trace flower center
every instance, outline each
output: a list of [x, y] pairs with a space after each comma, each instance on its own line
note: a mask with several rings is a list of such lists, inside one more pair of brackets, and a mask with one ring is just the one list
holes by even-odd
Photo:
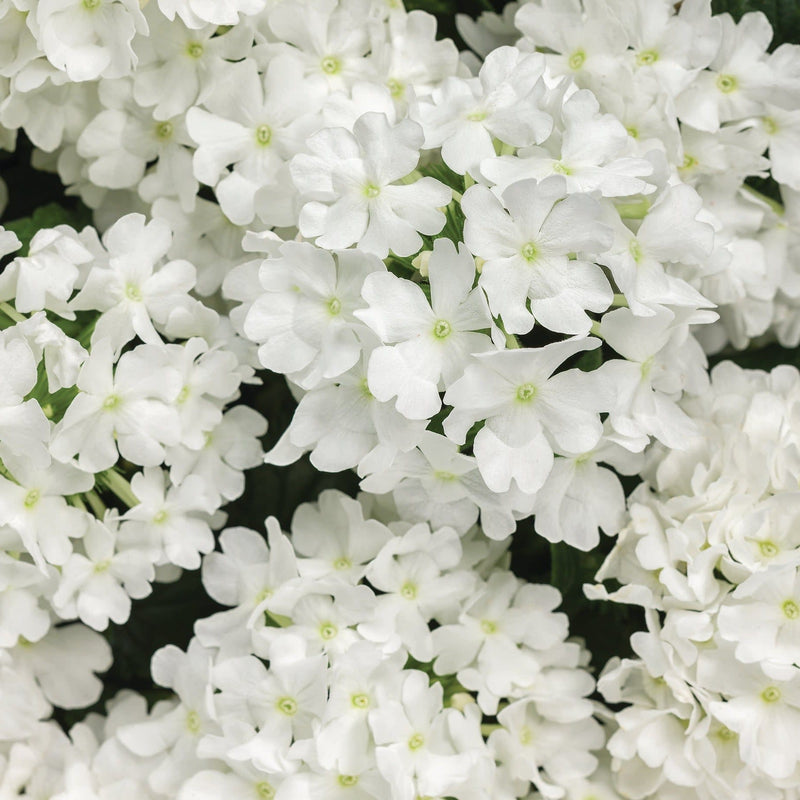
[[368, 695], [364, 693], [358, 693], [351, 695], [351, 703], [353, 707], [360, 709], [367, 709], [370, 705], [370, 700]]
[[414, 751], [420, 749], [424, 745], [425, 741], [424, 736], [419, 733], [415, 733], [409, 738], [408, 742], [408, 746], [410, 750]]
[[93, 571], [98, 574], [105, 572], [110, 566], [112, 562], [108, 559], [106, 559], [94, 564]]
[[116, 409], [120, 405], [121, 399], [117, 394], [111, 394], [105, 398], [102, 404], [102, 408], [106, 411], [110, 411]]
[[406, 599], [411, 600], [416, 599], [418, 591], [417, 587], [412, 581], [408, 581], [403, 584], [400, 590], [400, 595]]
[[772, 542], [768, 540], [763, 541], [759, 542], [759, 549], [762, 555], [769, 558], [774, 557], [778, 552], [778, 547]]
[[201, 721], [198, 712], [194, 710], [190, 710], [186, 716], [185, 724], [188, 731], [193, 734], [197, 734], [201, 728]]
[[716, 87], [723, 93], [730, 93], [734, 91], [738, 88], [738, 81], [735, 76], [724, 74], [719, 74], [716, 80]]
[[632, 126], [628, 126], [630, 127], [626, 127], [626, 131], [631, 138], [635, 139], [639, 139], [639, 133], [637, 128]]
[[270, 126], [266, 124], [260, 124], [255, 130], [255, 136], [257, 144], [261, 146], [267, 146], [270, 144], [272, 136], [272, 130]]
[[203, 55], [204, 51], [204, 47], [199, 41], [193, 41], [188, 44], [186, 48], [186, 52], [191, 58], [198, 59]]
[[295, 699], [291, 697], [286, 696], [279, 698], [276, 704], [277, 709], [283, 714], [287, 716], [292, 716], [296, 714], [298, 710], [298, 705]]
[[697, 165], [698, 163], [697, 159], [692, 156], [688, 154], [685, 154], [680, 169], [689, 169]]
[[729, 741], [737, 738], [737, 734], [735, 732], [724, 726], [722, 726], [717, 733], [718, 738], [724, 741]]
[[125, 286], [124, 294], [127, 298], [132, 301], [137, 302], [141, 301], [142, 297], [141, 292], [139, 287], [133, 284], [129, 283]]
[[38, 502], [41, 496], [40, 490], [36, 489], [31, 489], [26, 495], [23, 501], [24, 507], [28, 509], [32, 509]]
[[327, 303], [327, 307], [328, 311], [331, 316], [337, 316], [341, 311], [342, 306], [341, 301], [335, 297], [330, 299]]
[[330, 622], [322, 623], [319, 629], [319, 634], [322, 639], [327, 641], [333, 639], [337, 635], [338, 631], [337, 626]]
[[537, 393], [536, 387], [530, 383], [526, 383], [517, 387], [516, 394], [516, 399], [520, 402], [529, 402], [533, 400]]
[[358, 782], [359, 778], [355, 775], [340, 774], [337, 778], [337, 781], [339, 785], [345, 788], [355, 786]]
[[487, 112], [484, 110], [475, 110], [467, 115], [467, 121], [479, 122], [485, 120], [487, 116]]
[[787, 599], [782, 605], [783, 614], [790, 620], [798, 619], [800, 616], [800, 606], [792, 599]]
[[637, 264], [641, 261], [643, 256], [643, 252], [640, 243], [635, 238], [630, 241], [629, 247], [629, 251], [633, 259]]
[[262, 781], [255, 785], [256, 796], [262, 800], [272, 800], [275, 796], [276, 792], [272, 785], [266, 781]]
[[529, 745], [533, 739], [533, 735], [531, 729], [526, 725], [521, 728], [519, 732], [519, 740], [522, 745], [525, 746]]
[[184, 403], [188, 399], [191, 390], [189, 386], [183, 386], [180, 391], [176, 398], [176, 403], [180, 405]]
[[320, 65], [323, 72], [329, 75], [334, 75], [341, 71], [342, 63], [338, 57], [334, 56], [326, 56], [321, 60]]
[[442, 470], [436, 470], [433, 474], [435, 478], [443, 482], [452, 482], [458, 480], [458, 476], [450, 471]]
[[401, 81], [391, 77], [386, 83], [386, 85], [389, 90], [392, 97], [396, 99], [403, 97], [405, 93], [405, 84]]
[[763, 117], [762, 124], [766, 133], [771, 136], [777, 133], [778, 129], [778, 125], [774, 119], [770, 117]]
[[526, 242], [522, 247], [520, 251], [523, 258], [530, 263], [535, 262], [538, 252], [536, 245], [532, 242]]
[[483, 633], [490, 635], [497, 633], [497, 626], [495, 622], [491, 620], [485, 619], [480, 621], [480, 627]]
[[155, 133], [157, 139], [164, 141], [169, 140], [172, 136], [174, 132], [174, 125], [169, 121], [163, 121], [156, 126]]
[[577, 50], [569, 56], [568, 62], [568, 66], [573, 70], [577, 70], [581, 68], [585, 62], [586, 58], [586, 53], [582, 50]]
[[558, 174], [567, 175], [572, 174], [572, 170], [561, 161], [558, 161], [553, 164], [553, 171]]
[[380, 193], [380, 187], [371, 182], [370, 182], [363, 186], [363, 192], [364, 196], [370, 199], [376, 198]]
[[769, 703], [773, 703], [778, 701], [781, 697], [781, 692], [777, 687], [773, 686], [767, 686], [761, 693], [761, 697], [764, 702]]
[[334, 569], [340, 571], [348, 569], [352, 566], [351, 560], [346, 557], [342, 556], [337, 558], [333, 561], [333, 565]]
[[451, 334], [452, 330], [450, 323], [446, 320], [440, 319], [435, 322], [433, 329], [434, 338], [445, 339]]
[[82, 0], [82, 4], [83, 8], [89, 11], [92, 11], [96, 9], [102, 4], [102, 0]]
[[165, 509], [160, 509], [153, 517], [153, 523], [160, 525], [167, 521], [169, 514]]
[[659, 54], [653, 50], [646, 50], [637, 54], [636, 59], [635, 59], [638, 66], [644, 66], [654, 64], [659, 58]]

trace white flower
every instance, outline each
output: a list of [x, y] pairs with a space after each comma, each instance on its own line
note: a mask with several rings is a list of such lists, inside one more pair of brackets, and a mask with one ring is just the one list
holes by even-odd
[[552, 131], [552, 117], [542, 109], [544, 58], [538, 54], [524, 53], [514, 47], [500, 47], [488, 55], [481, 68], [477, 79], [465, 80], [451, 76], [433, 91], [429, 102], [420, 102], [413, 114], [425, 132], [425, 149], [441, 147], [442, 160], [457, 173], [473, 172], [481, 160], [494, 156], [493, 137], [504, 143], [519, 147], [542, 142]]
[[474, 260], [462, 244], [458, 251], [448, 239], [436, 239], [428, 264], [431, 299], [429, 303], [419, 285], [386, 272], [370, 274], [364, 282], [362, 293], [370, 308], [356, 311], [355, 315], [373, 329], [383, 341], [395, 346], [376, 348], [369, 357], [368, 378], [369, 390], [382, 403], [397, 397], [396, 408], [409, 419], [422, 419], [432, 417], [441, 407], [439, 392], [461, 376], [471, 354], [494, 350], [490, 337], [477, 331], [489, 330], [493, 325], [482, 291], [473, 288], [475, 273]]
[[102, 339], [94, 346], [91, 354], [82, 367], [77, 383], [79, 392], [54, 430], [50, 448], [54, 457], [65, 462], [77, 454], [79, 467], [91, 472], [99, 472], [114, 465], [118, 458], [117, 447], [123, 457], [143, 466], [155, 466], [164, 460], [164, 445], [176, 445], [180, 438], [180, 426], [177, 411], [169, 404], [176, 399], [181, 387], [180, 374], [166, 363], [162, 349], [154, 345], [142, 345], [123, 354], [114, 371], [112, 347], [108, 339]]
[[542, 486], [552, 466], [554, 448], [562, 447], [572, 452], [588, 451], [597, 444], [603, 430], [597, 413], [604, 400], [589, 388], [595, 382], [591, 374], [572, 370], [553, 375], [561, 362], [578, 352], [593, 349], [599, 344], [598, 340], [574, 338], [535, 349], [526, 348], [479, 355], [465, 370], [463, 376], [449, 387], [444, 402], [454, 407], [444, 424], [445, 434], [456, 442], [463, 442], [468, 430], [475, 422], [485, 420], [486, 424], [477, 433], [473, 446], [479, 469], [488, 487], [494, 491], [507, 491], [513, 479], [524, 492], [533, 493]]
[[[597, 201], [588, 194], [567, 194], [566, 184], [562, 176], [553, 176], [540, 182], [526, 180], [510, 185], [503, 194], [503, 204], [485, 187], [477, 185], [467, 190], [461, 203], [465, 215], [464, 240], [471, 252], [484, 259], [479, 285], [485, 290], [493, 313], [501, 317], [506, 331], [510, 333], [525, 333], [531, 330], [535, 320], [549, 329], [566, 333], [588, 333], [592, 323], [585, 310], [604, 311], [612, 300], [611, 288], [600, 267], [580, 258], [582, 252], [598, 253], [607, 249], [611, 242], [610, 230], [600, 221]], [[579, 253], [579, 260], [569, 260], [569, 253]]]
[[243, 324], [246, 337], [260, 344], [258, 352], [260, 363], [271, 370], [288, 374], [292, 380], [308, 390], [335, 378], [353, 367], [358, 360], [362, 349], [357, 333], [360, 323], [354, 316], [354, 310], [363, 307], [361, 288], [366, 275], [385, 268], [376, 257], [356, 250], [338, 250], [333, 254], [307, 243], [287, 242], [281, 245], [279, 257], [265, 260], [260, 269], [260, 281], [264, 291], [251, 305]]
[[74, 310], [98, 310], [103, 312], [93, 334], [93, 343], [105, 338], [111, 342], [116, 351], [137, 334], [144, 342], [152, 344], [162, 341], [152, 323], [166, 323], [176, 307], [189, 303], [188, 291], [194, 286], [196, 270], [189, 262], [178, 260], [156, 267], [170, 247], [171, 235], [166, 224], [158, 219], [145, 223], [144, 215], [130, 214], [120, 219], [104, 234], [103, 241], [109, 252], [108, 268], [95, 267], [89, 274], [83, 287], [69, 305]]
[[317, 246], [333, 249], [345, 248], [356, 243], [363, 250], [384, 259], [390, 250], [400, 256], [408, 256], [418, 251], [423, 243], [419, 233], [430, 235], [438, 233], [445, 224], [445, 215], [438, 209], [451, 201], [451, 190], [434, 178], [424, 177], [407, 185], [398, 185], [394, 183], [410, 175], [417, 165], [423, 138], [421, 127], [407, 118], [393, 127], [384, 113], [368, 112], [356, 121], [352, 132], [339, 128], [323, 129], [307, 141], [312, 154], [299, 154], [292, 160], [290, 171], [295, 184], [306, 202], [300, 212], [299, 227], [303, 236], [316, 237]]

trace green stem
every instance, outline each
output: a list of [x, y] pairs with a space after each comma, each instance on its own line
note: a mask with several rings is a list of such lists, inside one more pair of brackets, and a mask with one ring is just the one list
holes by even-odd
[[772, 198], [760, 192], [747, 184], [743, 184], [742, 188], [755, 198], [767, 204], [777, 216], [783, 216], [785, 212], [784, 206], [780, 203]]
[[93, 513], [98, 519], [102, 519], [105, 515], [107, 508], [98, 495], [95, 490], [88, 490], [84, 495]]
[[499, 730], [504, 727], [498, 723], [485, 723], [480, 725], [482, 736], [487, 737], [494, 731]]
[[410, 184], [414, 183], [424, 177], [419, 170], [415, 170], [410, 173], [401, 179], [402, 184]]
[[594, 335], [602, 339], [603, 337], [601, 331], [601, 326], [599, 321], [593, 321], [590, 332]]
[[80, 495], [69, 495], [66, 499], [69, 504], [83, 511], [87, 511], [87, 507]]
[[23, 322], [28, 318], [16, 311], [16, 310], [13, 306], [6, 302], [0, 300], [0, 309], [4, 314], [17, 323]]
[[98, 481], [108, 489], [130, 508], [139, 505], [140, 502], [134, 493], [129, 482], [113, 468], [100, 473], [97, 476]]

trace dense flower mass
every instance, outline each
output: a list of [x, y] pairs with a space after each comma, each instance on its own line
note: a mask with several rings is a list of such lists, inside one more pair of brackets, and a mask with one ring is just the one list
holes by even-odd
[[[773, 30], [762, 12], [713, 15], [708, 0], [532, 0], [456, 22], [467, 52], [438, 35], [435, 17], [392, 0], [6, 0], [0, 3], [0, 147], [32, 151], [32, 166], [60, 178], [76, 217], [40, 225], [36, 214], [0, 230], [0, 798], [195, 800], [514, 800], [792, 800], [800, 783], [799, 372], [787, 364], [767, 372], [717, 360], [758, 344], [800, 344], [800, 44], [769, 49]], [[103, 685], [137, 602], [199, 569], [190, 637], [151, 650], [152, 688]], [[303, 459], [312, 473], [348, 473], [361, 490], [284, 491], [293, 515], [247, 518], [245, 470], [265, 463], [282, 475]], [[618, 607], [640, 608], [628, 651], [599, 664], [565, 613], [588, 608], [609, 637]], [[282, 376], [294, 401], [281, 425], [261, 383]], [[535, 565], [520, 558], [525, 538], [542, 542]], [[0, 207], [14, 208], [16, 186], [0, 182]], [[247, 493], [272, 502], [259, 471]]]

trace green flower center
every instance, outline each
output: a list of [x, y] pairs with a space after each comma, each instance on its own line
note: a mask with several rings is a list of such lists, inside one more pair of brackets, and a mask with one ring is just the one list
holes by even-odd
[[723, 93], [730, 93], [734, 91], [738, 88], [738, 81], [735, 76], [724, 74], [719, 74], [716, 80], [716, 87]]
[[142, 297], [140, 288], [134, 284], [128, 283], [125, 287], [124, 293], [127, 298], [132, 301], [137, 302], [141, 301]]
[[255, 137], [258, 145], [266, 147], [271, 143], [272, 134], [272, 130], [270, 126], [266, 124], [260, 124], [255, 130]]
[[682, 169], [689, 169], [697, 165], [698, 163], [697, 159], [692, 156], [688, 154], [685, 154], [682, 163], [680, 167]]
[[488, 115], [485, 110], [475, 110], [467, 115], [466, 119], [469, 121], [478, 122], [482, 121], [486, 119]]
[[523, 746], [527, 746], [532, 742], [533, 738], [533, 734], [530, 728], [526, 725], [521, 728], [519, 732], [519, 741]]
[[327, 641], [333, 639], [337, 635], [338, 631], [337, 626], [330, 622], [326, 622], [321, 624], [319, 630], [319, 634], [322, 639]]
[[777, 687], [773, 686], [767, 686], [761, 693], [761, 697], [764, 702], [769, 703], [774, 703], [781, 699], [781, 692]]
[[391, 77], [386, 83], [386, 85], [389, 90], [392, 97], [396, 99], [403, 97], [405, 93], [405, 84], [401, 81]]
[[102, 0], [82, 0], [82, 4], [83, 8], [87, 10], [92, 11], [98, 8], [102, 4]]
[[291, 697], [286, 696], [279, 698], [276, 704], [276, 708], [283, 714], [287, 716], [292, 716], [296, 714], [298, 710], [298, 705], [295, 699]]
[[451, 334], [452, 330], [451, 324], [446, 320], [440, 319], [435, 322], [433, 329], [434, 336], [438, 339], [445, 339]]
[[737, 738], [737, 734], [725, 726], [722, 726], [717, 732], [717, 737], [724, 741], [730, 741]]
[[164, 141], [168, 140], [173, 136], [174, 130], [173, 124], [169, 121], [162, 121], [156, 127], [155, 134], [158, 139]]
[[791, 620], [798, 619], [800, 616], [800, 606], [792, 599], [787, 599], [782, 605], [782, 611], [787, 618]]
[[120, 405], [121, 399], [117, 394], [111, 394], [105, 398], [102, 404], [102, 408], [106, 411], [110, 411], [116, 409]]
[[160, 525], [167, 521], [169, 514], [165, 509], [160, 509], [153, 517], [153, 523]]
[[341, 571], [349, 569], [352, 565], [351, 560], [346, 557], [342, 556], [337, 558], [333, 562], [333, 566], [337, 571]]
[[442, 470], [436, 470], [433, 474], [435, 478], [443, 482], [452, 482], [458, 480], [458, 476], [450, 471]]
[[763, 117], [762, 124], [766, 133], [771, 136], [777, 133], [778, 129], [778, 124], [773, 118], [769, 117]]
[[341, 302], [338, 298], [334, 297], [327, 301], [327, 310], [331, 316], [337, 316], [341, 312], [342, 306]]
[[634, 139], [639, 139], [639, 133], [637, 127], [630, 126], [625, 128], [629, 136]]
[[635, 238], [630, 241], [629, 247], [629, 251], [633, 259], [637, 264], [641, 261], [643, 256], [643, 252], [640, 243]]
[[176, 398], [176, 403], [180, 405], [184, 403], [188, 398], [191, 391], [189, 386], [183, 386], [178, 394]]
[[31, 489], [26, 495], [23, 501], [24, 508], [31, 509], [36, 506], [41, 496], [40, 490], [36, 489]]
[[530, 383], [526, 383], [517, 387], [516, 392], [516, 399], [520, 402], [526, 403], [532, 401], [535, 397], [537, 393], [536, 387]]
[[480, 621], [480, 627], [483, 633], [487, 635], [491, 635], [497, 633], [497, 626], [495, 622], [491, 620], [485, 619]]
[[363, 192], [364, 196], [370, 199], [376, 198], [380, 193], [380, 187], [371, 182], [370, 182], [363, 186]]
[[411, 600], [416, 599], [418, 593], [418, 589], [416, 585], [410, 581], [406, 581], [403, 585], [400, 590], [400, 595], [406, 599]]
[[577, 70], [581, 68], [585, 62], [586, 58], [586, 53], [582, 50], [577, 50], [569, 56], [568, 61], [568, 65], [570, 69]]
[[561, 161], [558, 161], [553, 164], [553, 171], [558, 174], [567, 175], [572, 174], [572, 170]]
[[337, 778], [337, 781], [339, 785], [346, 788], [354, 786], [358, 783], [359, 778], [355, 775], [340, 774]]
[[201, 721], [198, 712], [194, 710], [190, 710], [186, 716], [185, 724], [186, 728], [190, 733], [195, 734], [199, 733], [201, 726]]
[[364, 693], [356, 693], [351, 696], [351, 703], [353, 707], [360, 709], [367, 709], [370, 705], [370, 699], [368, 695]]
[[337, 56], [326, 56], [321, 60], [320, 65], [323, 72], [329, 75], [334, 75], [341, 71], [342, 67], [342, 62]]
[[768, 540], [759, 542], [758, 546], [761, 554], [768, 558], [774, 557], [778, 552], [778, 547], [772, 542]]
[[638, 66], [646, 66], [655, 63], [659, 58], [659, 54], [653, 50], [646, 50], [637, 54], [635, 59]]
[[108, 559], [106, 559], [94, 564], [93, 571], [98, 574], [105, 572], [111, 565], [111, 561]]
[[424, 736], [419, 733], [415, 733], [409, 738], [408, 742], [408, 746], [410, 750], [415, 751], [419, 749], [424, 745], [425, 741]]
[[530, 263], [534, 262], [536, 260], [538, 253], [538, 249], [533, 242], [526, 242], [522, 247], [520, 251], [523, 258]]
[[204, 47], [199, 41], [193, 41], [188, 44], [186, 48], [186, 52], [191, 58], [198, 59], [203, 55], [204, 51]]
[[266, 781], [262, 781], [255, 785], [256, 796], [262, 800], [271, 800], [275, 797], [276, 791], [270, 783]]

